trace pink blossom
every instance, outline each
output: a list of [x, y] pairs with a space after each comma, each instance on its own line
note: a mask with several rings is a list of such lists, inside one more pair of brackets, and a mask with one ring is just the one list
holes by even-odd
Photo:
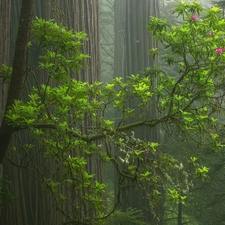
[[198, 16], [196, 15], [192, 15], [190, 18], [190, 20], [192, 20], [196, 21], [198, 18]]
[[215, 53], [218, 54], [222, 54], [224, 50], [224, 48], [219, 48], [215, 50]]

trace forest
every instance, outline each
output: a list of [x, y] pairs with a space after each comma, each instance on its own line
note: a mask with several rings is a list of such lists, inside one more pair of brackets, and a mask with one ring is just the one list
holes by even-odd
[[189, 225], [225, 225], [225, 178], [225, 77], [225, 0], [210, 1], [174, 0], [63, 0], [0, 0], [0, 197], [0, 225]]

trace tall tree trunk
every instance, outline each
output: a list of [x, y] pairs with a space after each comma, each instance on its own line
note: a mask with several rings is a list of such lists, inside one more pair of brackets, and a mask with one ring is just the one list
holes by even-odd
[[[9, 54], [10, 34], [10, 20], [11, 6], [11, 2], [8, 0], [0, 0], [0, 29], [1, 33], [0, 38], [0, 66], [3, 64], [9, 65]], [[3, 84], [3, 79], [0, 78], [0, 125], [2, 119], [6, 102], [6, 91], [7, 93], [6, 85]]]
[[[114, 3], [115, 31], [115, 43], [114, 72], [115, 76], [123, 76], [125, 80], [127, 75], [140, 73], [142, 71], [147, 67], [153, 66], [152, 58], [149, 56], [148, 52], [151, 48], [156, 47], [156, 45], [151, 36], [147, 30], [147, 24], [150, 16], [158, 16], [159, 12], [159, 0], [154, 0], [115, 0]], [[144, 193], [131, 185], [128, 189], [123, 192], [123, 200], [124, 210], [129, 207], [131, 207], [143, 210], [144, 217], [143, 220], [154, 225], [159, 224], [157, 218], [156, 220], [153, 214], [159, 214], [160, 209], [154, 208], [155, 212], [151, 212], [149, 206], [148, 208], [149, 203]], [[134, 131], [136, 137], [155, 142], [159, 142], [159, 131], [158, 126], [154, 128], [136, 129]], [[157, 112], [155, 103], [153, 102], [150, 110], [151, 114], [148, 116], [153, 119], [157, 117]], [[135, 106], [136, 102], [132, 102], [129, 107]], [[155, 86], [157, 81], [155, 79], [151, 81]], [[137, 109], [136, 111], [137, 115], [142, 112]], [[134, 122], [135, 118], [130, 120], [130, 122]]]
[[[56, 212], [55, 205], [48, 195], [44, 192], [40, 182], [40, 174], [35, 170], [35, 166], [43, 164], [45, 159], [42, 154], [38, 154], [27, 169], [19, 168], [6, 160], [4, 163], [4, 173], [12, 181], [14, 194], [17, 196], [14, 204], [10, 206], [4, 211], [5, 219], [3, 224], [12, 225], [16, 224], [19, 225], [29, 224], [36, 225], [62, 225], [62, 218], [60, 214]], [[86, 61], [87, 65], [82, 71], [76, 74], [71, 74], [73, 77], [82, 81], [87, 81], [91, 83], [100, 79], [99, 31], [98, 0], [73, 0], [75, 1], [67, 0], [63, 1], [59, 0], [49, 0], [47, 1], [36, 1], [35, 10], [35, 15], [41, 18], [48, 19], [53, 18], [57, 21], [63, 22], [69, 29], [73, 29], [76, 31], [82, 31], [86, 32], [89, 38], [88, 42], [84, 43], [83, 52], [91, 56], [91, 58]], [[11, 39], [11, 51], [13, 53], [15, 37], [16, 37], [15, 32], [19, 24], [17, 23], [21, 1], [17, 0], [12, 0]], [[97, 178], [101, 179], [102, 174], [101, 163], [98, 157], [86, 159], [88, 160], [89, 171], [95, 173]], [[23, 149], [22, 144], [32, 142], [28, 133], [22, 131], [17, 134], [13, 142], [17, 147]], [[25, 88], [22, 94], [22, 98], [26, 98], [27, 94], [32, 86], [34, 85], [34, 81], [30, 77], [26, 82]], [[21, 162], [21, 158], [26, 156], [23, 152], [19, 158], [13, 154], [8, 153], [8, 157], [14, 162], [19, 165]], [[46, 82], [44, 74], [37, 74], [39, 84]], [[32, 157], [38, 150], [38, 144], [28, 157]], [[54, 169], [54, 165], [49, 162], [45, 162], [48, 167]], [[91, 123], [86, 120], [87, 125]]]
[[[30, 0], [23, 0], [22, 3], [21, 12], [19, 24], [16, 41], [14, 54], [12, 68], [12, 76], [10, 81], [5, 110], [6, 112], [13, 103], [15, 100], [19, 99], [21, 93], [24, 80], [25, 76], [26, 58], [27, 49], [29, 34], [30, 25], [33, 13], [33, 7], [34, 1]], [[5, 123], [4, 114], [0, 130], [0, 144], [1, 142], [0, 150], [0, 163], [2, 163], [6, 152], [8, 148], [12, 133], [13, 133], [13, 129]]]
[[[1, 32], [0, 39], [0, 68], [2, 64], [9, 65], [9, 59], [10, 33], [10, 21], [11, 5], [11, 1], [5, 0], [0, 0], [0, 34]], [[7, 87], [3, 82], [3, 79], [0, 78], [0, 125], [2, 122], [2, 120], [5, 108], [6, 103], [6, 99]], [[2, 180], [3, 176], [3, 166], [1, 162], [0, 167], [0, 180]], [[0, 210], [0, 218], [2, 218], [2, 215]], [[1, 204], [2, 203], [0, 199], [0, 206]], [[0, 188], [1, 190], [1, 185]]]

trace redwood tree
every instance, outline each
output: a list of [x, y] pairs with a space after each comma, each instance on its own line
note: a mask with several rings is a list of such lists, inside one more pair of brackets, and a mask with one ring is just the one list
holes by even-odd
[[[115, 76], [123, 76], [125, 80], [128, 75], [131, 74], [144, 73], [144, 68], [151, 67], [154, 65], [153, 61], [148, 51], [152, 48], [156, 47], [156, 43], [153, 41], [152, 36], [147, 30], [147, 26], [150, 16], [159, 16], [159, 0], [145, 0], [141, 1], [137, 0], [115, 0], [114, 3], [115, 31], [115, 42], [114, 65], [114, 72]], [[143, 220], [150, 223], [157, 224], [157, 218], [155, 221], [153, 214], [157, 213], [159, 218], [162, 213], [162, 209], [161, 206], [154, 209], [153, 212], [148, 207], [149, 203], [144, 193], [128, 182], [123, 184], [128, 190], [124, 189], [123, 200], [124, 210], [129, 207], [137, 208], [143, 210], [144, 216]], [[150, 141], [159, 142], [159, 132], [158, 127], [150, 128], [134, 129], [135, 135], [140, 138]], [[156, 105], [153, 100], [150, 111], [152, 115], [147, 115], [147, 117], [156, 118], [157, 114]], [[128, 103], [127, 107], [131, 107], [137, 104], [133, 101]], [[152, 81], [154, 87], [158, 81], [154, 78]], [[130, 122], [138, 121], [138, 118], [131, 118]], [[136, 114], [142, 113], [138, 108]], [[119, 115], [115, 116], [119, 118]]]

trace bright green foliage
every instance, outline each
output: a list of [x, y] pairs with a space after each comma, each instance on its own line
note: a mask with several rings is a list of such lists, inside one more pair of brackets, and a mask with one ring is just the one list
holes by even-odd
[[33, 21], [32, 31], [33, 35], [34, 41], [39, 43], [40, 47], [44, 50], [40, 57], [42, 59], [39, 63], [40, 69], [44, 69], [48, 71], [51, 76], [51, 79], [58, 81], [63, 81], [65, 82], [68, 78], [68, 73], [70, 70], [75, 71], [79, 70], [83, 64], [83, 60], [89, 56], [82, 54], [80, 50], [82, 43], [78, 40], [87, 40], [86, 34], [82, 32], [76, 33], [71, 31], [67, 31], [66, 27], [61, 25], [57, 25], [54, 21], [46, 21], [42, 19], [37, 19]]
[[168, 197], [171, 202], [179, 203], [180, 202], [184, 202], [184, 201], [186, 198], [186, 196], [184, 196], [180, 195], [178, 191], [174, 189], [173, 190], [169, 189], [169, 192]]
[[197, 168], [195, 172], [195, 177], [201, 177], [203, 181], [204, 181], [204, 180], [209, 178], [209, 176], [207, 175], [209, 171], [209, 168], [208, 168], [204, 166], [200, 167], [202, 168]]
[[[186, 199], [185, 190], [176, 186], [176, 180], [170, 175], [175, 173], [179, 174], [185, 172], [181, 163], [175, 158], [166, 153], [166, 147], [160, 143], [150, 142], [136, 138], [134, 132], [125, 132], [137, 127], [145, 126], [150, 128], [160, 125], [162, 134], [174, 133], [182, 141], [192, 140], [197, 150], [207, 146], [216, 151], [221, 151], [223, 144], [217, 130], [217, 121], [215, 117], [223, 110], [222, 105], [224, 97], [224, 67], [225, 55], [223, 51], [225, 47], [225, 21], [221, 17], [218, 9], [214, 7], [207, 11], [205, 15], [201, 16], [202, 8], [198, 3], [186, 4], [181, 2], [174, 12], [183, 17], [183, 24], [176, 26], [170, 26], [167, 20], [151, 17], [148, 26], [149, 30], [154, 34], [154, 39], [162, 44], [162, 49], [152, 49], [151, 53], [169, 66], [176, 66], [176, 71], [170, 75], [159, 66], [147, 69], [145, 75], [130, 75], [125, 81], [119, 77], [106, 84], [98, 82], [92, 84], [75, 80], [69, 77], [70, 72], [79, 70], [83, 64], [83, 60], [89, 56], [81, 54], [81, 41], [87, 37], [82, 33], [73, 33], [61, 25], [56, 25], [53, 21], [35, 20], [32, 27], [33, 39], [40, 47], [41, 51], [39, 69], [45, 71], [48, 77], [47, 83], [33, 88], [27, 101], [16, 101], [7, 114], [7, 122], [14, 127], [16, 131], [22, 129], [29, 129], [30, 133], [42, 146], [46, 160], [54, 165], [56, 169], [50, 172], [49, 177], [43, 177], [43, 183], [54, 196], [58, 208], [65, 216], [66, 221], [88, 224], [103, 224], [102, 219], [106, 217], [104, 209], [105, 184], [96, 179], [95, 172], [90, 172], [88, 161], [96, 158], [114, 165], [118, 174], [118, 186], [122, 188], [124, 179], [129, 179], [145, 191], [151, 204], [158, 204], [162, 196], [159, 188], [167, 189], [168, 197], [172, 202], [179, 203]], [[208, 168], [197, 163], [198, 157], [193, 155], [188, 160], [192, 163], [195, 169], [191, 177], [199, 177], [203, 180], [208, 179]], [[119, 120], [110, 119], [105, 120], [103, 116], [113, 107], [120, 116]], [[158, 118], [151, 119], [151, 108], [152, 102], [156, 102], [158, 111]], [[135, 100], [136, 107], [127, 108], [128, 103]], [[137, 122], [129, 123], [129, 117], [138, 118]], [[142, 108], [143, 114], [137, 114], [135, 108]], [[115, 146], [119, 150], [120, 156], [114, 155]], [[68, 205], [69, 211], [65, 213], [63, 203]], [[155, 78], [158, 82], [157, 86], [151, 84]], [[68, 191], [68, 195], [64, 192], [64, 188]]]
[[4, 64], [2, 64], [2, 68], [0, 70], [0, 78], [4, 79], [3, 80], [3, 83], [9, 83], [9, 82], [11, 78], [12, 70], [12, 68], [7, 66]]

